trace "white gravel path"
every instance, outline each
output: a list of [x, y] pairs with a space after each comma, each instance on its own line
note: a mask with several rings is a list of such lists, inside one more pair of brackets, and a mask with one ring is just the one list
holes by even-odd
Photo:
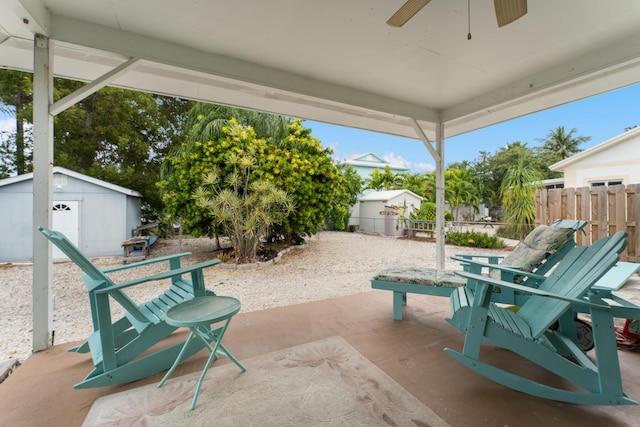
[[[285, 254], [279, 263], [251, 269], [234, 269], [210, 268], [205, 271], [206, 286], [218, 294], [238, 297], [242, 302], [242, 311], [246, 312], [325, 299], [371, 291], [370, 279], [381, 268], [392, 265], [435, 266], [435, 243], [409, 240], [355, 233], [325, 232], [308, 239], [308, 245]], [[15, 359], [22, 361], [31, 354], [32, 308], [32, 268], [31, 264], [17, 265], [0, 265], [0, 360]], [[55, 296], [54, 324], [55, 344], [85, 339], [92, 330], [88, 299], [79, 269], [71, 262], [54, 263], [53, 292]], [[216, 257], [209, 250], [214, 246], [211, 242], [200, 239], [185, 239], [179, 248], [177, 238], [161, 242], [152, 252], [156, 256], [163, 253], [194, 252], [186, 264]], [[131, 296], [138, 301], [145, 301], [157, 295], [166, 287], [165, 282], [139, 286]], [[457, 253], [505, 253], [500, 250], [475, 249], [446, 246], [446, 269], [459, 269], [459, 265], [448, 258]], [[160, 271], [157, 265], [152, 268], [138, 269], [136, 277], [130, 273], [113, 275], [118, 282]], [[121, 265], [122, 257], [109, 257], [93, 260], [102, 268]], [[122, 312], [115, 307], [113, 315], [118, 317]], [[389, 313], [391, 313], [391, 295], [389, 295]]]

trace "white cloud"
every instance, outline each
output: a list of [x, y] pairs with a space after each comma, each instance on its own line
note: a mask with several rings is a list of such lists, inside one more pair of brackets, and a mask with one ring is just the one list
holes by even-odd
[[15, 130], [15, 119], [10, 117], [1, 117], [0, 120], [0, 132], [14, 132]]
[[405, 159], [402, 155], [397, 154], [393, 152], [388, 152], [381, 156], [385, 161], [389, 163], [392, 167], [402, 167], [409, 168], [410, 166], [410, 162]]
[[410, 170], [415, 173], [419, 173], [432, 172], [436, 170], [436, 169], [435, 165], [430, 163], [424, 162], [414, 162], [416, 163], [411, 163]]
[[397, 154], [393, 152], [387, 152], [381, 157], [392, 166], [395, 166], [407, 168], [409, 173], [419, 173], [430, 172], [435, 170], [435, 165], [425, 162], [413, 162], [406, 159], [401, 155]]

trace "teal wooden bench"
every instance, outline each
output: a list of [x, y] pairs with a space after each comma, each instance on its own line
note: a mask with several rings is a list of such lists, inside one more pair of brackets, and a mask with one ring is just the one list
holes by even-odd
[[[94, 369], [73, 388], [87, 388], [126, 383], [153, 375], [169, 368], [177, 358], [183, 343], [148, 352], [157, 343], [170, 335], [177, 327], [166, 323], [166, 313], [172, 307], [196, 297], [215, 294], [205, 288], [203, 270], [221, 262], [217, 259], [185, 267], [181, 266], [181, 258], [190, 253], [166, 256], [108, 269], [101, 270], [61, 233], [38, 227], [40, 231], [83, 271], [83, 279], [87, 287], [94, 331], [85, 342], [69, 351], [83, 353], [90, 352], [93, 359]], [[168, 269], [160, 273], [116, 284], [108, 275], [113, 272], [137, 268], [157, 263], [167, 263]], [[155, 298], [139, 304], [126, 294], [127, 289], [146, 283], [158, 281], [168, 282], [167, 289]], [[189, 357], [204, 347], [203, 343], [192, 340], [184, 351], [183, 358]], [[126, 314], [113, 322], [110, 307], [112, 301], [124, 308]]]
[[[559, 219], [550, 225], [539, 225], [506, 257], [495, 255], [456, 255], [464, 268], [466, 268], [466, 261], [482, 259], [486, 266], [485, 272], [492, 277], [518, 283], [526, 279], [519, 272], [535, 272], [542, 276], [554, 267], [575, 245], [574, 233], [586, 225], [587, 221]], [[403, 307], [407, 305], [407, 293], [449, 297], [456, 288], [465, 285], [466, 280], [456, 275], [454, 270], [438, 270], [434, 268], [406, 266], [391, 266], [380, 271], [371, 280], [371, 289], [388, 290], [393, 292], [393, 319], [403, 320]], [[520, 304], [524, 301], [520, 294], [509, 289], [504, 289], [494, 294], [494, 300], [510, 304]], [[529, 286], [535, 286], [535, 279], [527, 280]]]
[[[467, 271], [458, 272], [471, 286], [458, 287], [450, 296], [452, 315], [447, 321], [466, 334], [462, 352], [447, 348], [445, 352], [470, 369], [498, 383], [524, 393], [547, 399], [580, 404], [615, 405], [637, 404], [623, 392], [613, 319], [615, 313], [609, 305], [593, 291], [593, 287], [617, 262], [627, 243], [626, 232], [619, 232], [612, 236], [598, 240], [590, 247], [574, 247], [547, 277], [541, 278], [537, 289], [508, 282]], [[483, 343], [503, 348], [525, 358], [577, 387], [561, 388], [553, 385], [541, 383], [479, 360]], [[595, 362], [580, 349], [575, 335], [573, 312], [577, 306], [590, 314], [593, 324]], [[531, 295], [517, 312], [507, 309], [491, 302], [493, 288], [506, 288]], [[634, 317], [640, 316], [640, 307], [634, 307]], [[556, 321], [561, 325], [557, 330], [549, 329]]]

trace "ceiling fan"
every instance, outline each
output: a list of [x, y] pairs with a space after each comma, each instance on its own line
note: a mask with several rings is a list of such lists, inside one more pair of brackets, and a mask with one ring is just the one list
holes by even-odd
[[[518, 19], [527, 13], [527, 0], [494, 0], [494, 4], [497, 21], [500, 28]], [[401, 27], [407, 22], [419, 11], [431, 1], [429, 0], [407, 0], [400, 8], [387, 22], [388, 26]]]

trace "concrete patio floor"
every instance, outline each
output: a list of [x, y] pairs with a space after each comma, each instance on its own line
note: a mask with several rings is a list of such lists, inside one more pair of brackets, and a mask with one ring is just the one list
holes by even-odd
[[[279, 308], [235, 315], [225, 338], [225, 344], [240, 360], [336, 335], [340, 336], [412, 394], [453, 426], [640, 426], [640, 406], [604, 407], [565, 404], [532, 397], [500, 386], [464, 368], [443, 352], [444, 346], [461, 350], [463, 335], [444, 321], [449, 314], [448, 298], [410, 295], [403, 322], [392, 320], [391, 293], [384, 290]], [[33, 355], [0, 385], [0, 426], [74, 426], [81, 425], [93, 402], [101, 396], [160, 381], [162, 374], [126, 385], [75, 391], [71, 386], [85, 376], [92, 366], [90, 355], [65, 352], [71, 344], [60, 344], [46, 351]], [[640, 400], [640, 353], [619, 351], [625, 390], [632, 399]], [[508, 352], [488, 346], [483, 349], [486, 360], [505, 365], [517, 370], [523, 369], [540, 380], [550, 376]], [[179, 366], [173, 377], [200, 371], [208, 353], [202, 351]], [[231, 362], [223, 358], [213, 364], [208, 374], [214, 377], [216, 364]], [[177, 332], [169, 342], [183, 337], [185, 332]], [[256, 425], [260, 425], [260, 414], [255, 413]], [[247, 411], [251, 410], [252, 404], [247, 401]]]

